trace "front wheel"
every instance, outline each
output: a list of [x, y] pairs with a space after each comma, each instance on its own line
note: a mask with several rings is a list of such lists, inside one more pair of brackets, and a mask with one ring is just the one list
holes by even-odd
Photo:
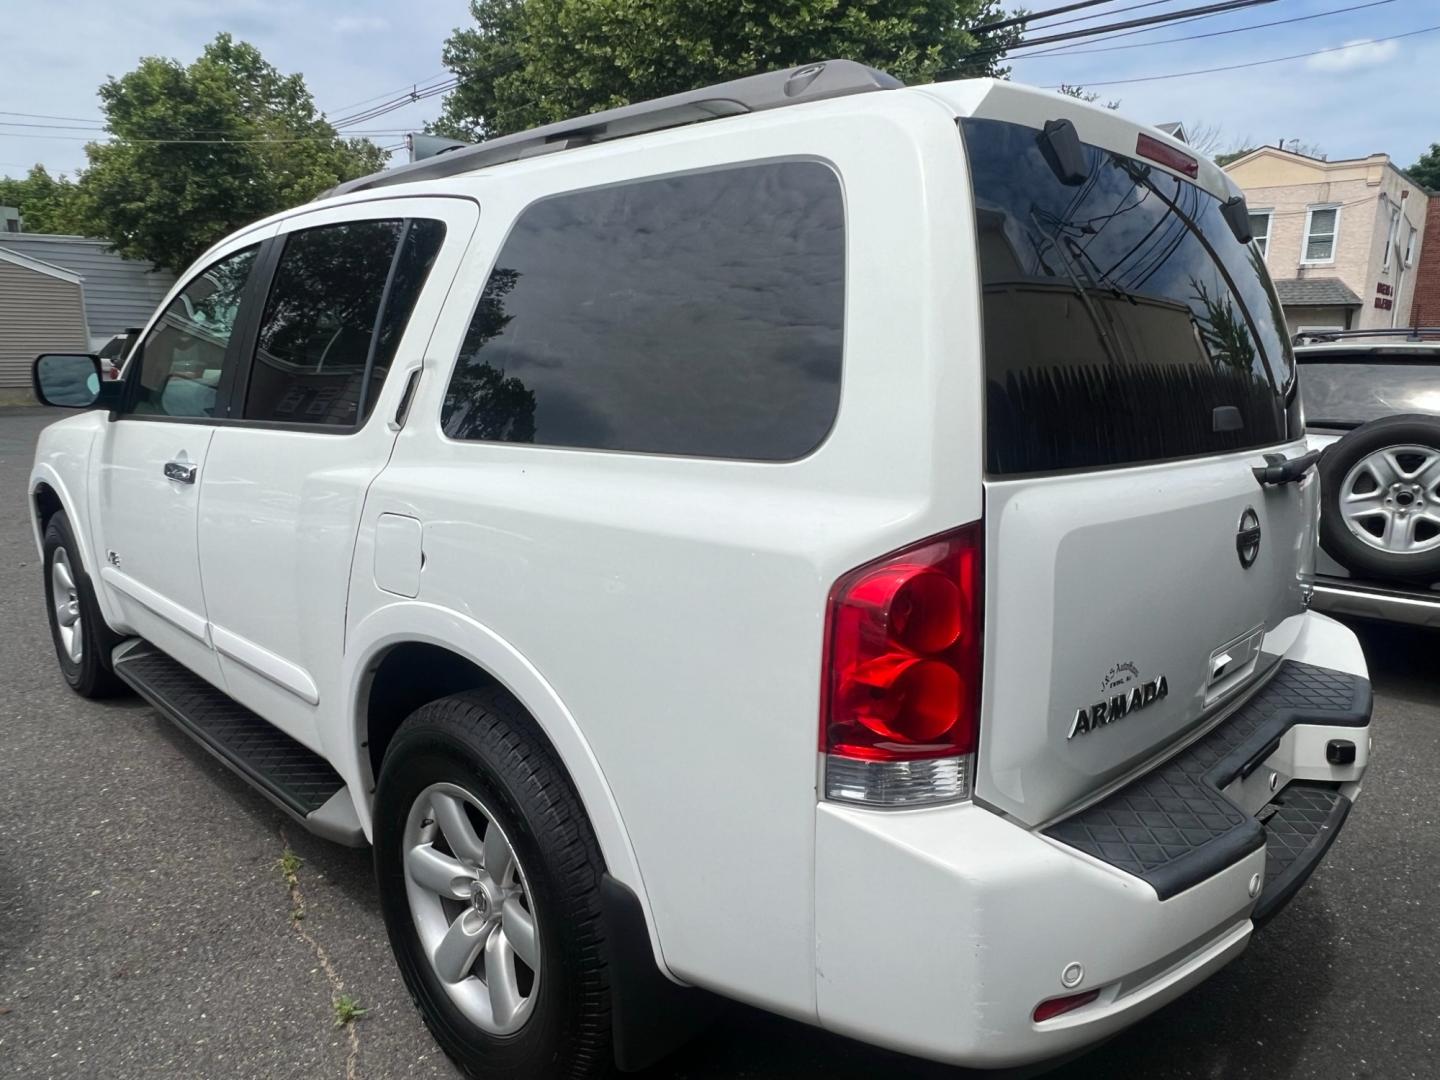
[[125, 686], [110, 667], [110, 652], [119, 640], [104, 622], [88, 578], [83, 571], [73, 533], [65, 513], [54, 513], [47, 524], [42, 543], [45, 592], [51, 635], [62, 674], [72, 690], [86, 698], [106, 698], [124, 692]]
[[515, 700], [498, 689], [463, 693], [425, 705], [403, 723], [385, 755], [375, 799], [375, 865], [387, 930], [405, 982], [422, 1016], [443, 1049], [473, 1077], [588, 1078], [606, 1072], [612, 1060], [609, 993], [598, 888], [605, 868], [583, 809], [571, 785]]

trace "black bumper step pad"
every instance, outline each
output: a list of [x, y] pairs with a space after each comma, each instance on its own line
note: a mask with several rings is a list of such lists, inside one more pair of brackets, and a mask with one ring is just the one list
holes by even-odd
[[1348, 798], [1330, 786], [1306, 782], [1293, 782], [1263, 811], [1267, 856], [1265, 885], [1261, 898], [1252, 913], [1254, 922], [1263, 922], [1285, 905], [1303, 885], [1335, 839], [1352, 805]]
[[[1045, 829], [1045, 835], [1149, 882], [1162, 901], [1214, 875], [1267, 843], [1267, 828], [1221, 793], [1222, 788], [1267, 757], [1277, 740], [1298, 723], [1367, 727], [1372, 709], [1370, 681], [1350, 674], [1293, 661], [1282, 661], [1273, 677], [1222, 724], [1155, 769], [1097, 803]], [[1288, 814], [1281, 825], [1293, 824]]]
[[156, 708], [242, 776], [301, 818], [313, 813], [346, 785], [328, 762], [163, 653], [143, 645], [123, 654], [114, 666], [115, 672]]

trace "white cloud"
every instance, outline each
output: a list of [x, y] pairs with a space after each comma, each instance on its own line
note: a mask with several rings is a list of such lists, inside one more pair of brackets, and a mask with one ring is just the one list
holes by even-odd
[[1345, 42], [1343, 47], [1335, 51], [1321, 53], [1307, 59], [1306, 66], [1313, 70], [1334, 72], [1374, 66], [1389, 60], [1396, 56], [1399, 51], [1399, 43], [1394, 40], [1377, 42], [1363, 40]]
[[334, 28], [338, 33], [346, 34], [384, 31], [389, 28], [389, 20], [379, 16], [342, 16], [335, 21]]

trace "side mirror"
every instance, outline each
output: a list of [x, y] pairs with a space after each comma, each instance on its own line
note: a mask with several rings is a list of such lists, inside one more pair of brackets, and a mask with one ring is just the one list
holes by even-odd
[[35, 359], [33, 370], [33, 386], [36, 396], [43, 404], [56, 407], [85, 409], [95, 405], [101, 395], [102, 378], [100, 358], [93, 354], [42, 354]]

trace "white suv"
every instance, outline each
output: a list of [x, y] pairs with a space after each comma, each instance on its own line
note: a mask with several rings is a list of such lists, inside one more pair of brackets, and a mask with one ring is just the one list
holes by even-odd
[[[1232, 959], [1319, 862], [1358, 792], [1370, 745], [1367, 666], [1351, 631], [1306, 609], [1318, 502], [1282, 317], [1231, 181], [1171, 138], [1054, 94], [989, 80], [905, 88], [880, 72], [834, 60], [526, 132], [361, 180], [223, 240], [182, 279], [100, 405], [43, 433], [30, 486], [60, 666], [82, 695], [128, 684], [316, 833], [374, 848], [379, 890], [397, 960], [419, 1008], [445, 1050], [483, 1076], [574, 1076], [652, 1061], [717, 994], [923, 1057], [982, 1067], [1046, 1059], [1106, 1036], [1161, 1006]], [[36, 388], [52, 404], [93, 405], [89, 358], [39, 358]]]

